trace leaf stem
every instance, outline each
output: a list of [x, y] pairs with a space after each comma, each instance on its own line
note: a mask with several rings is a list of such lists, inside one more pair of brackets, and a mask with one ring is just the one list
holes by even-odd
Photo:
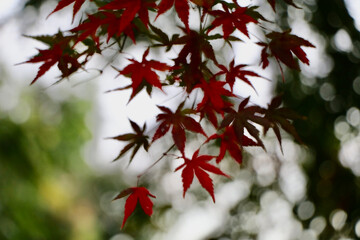
[[200, 27], [199, 32], [201, 33], [203, 29], [202, 23], [201, 18], [202, 20], [202, 14], [201, 9], [199, 6], [197, 7], [199, 14], [199, 26], [200, 24], [199, 29]]
[[126, 36], [125, 34], [124, 39], [120, 47], [119, 52], [122, 52], [123, 48], [124, 50], [126, 39], [127, 41], [127, 34]]

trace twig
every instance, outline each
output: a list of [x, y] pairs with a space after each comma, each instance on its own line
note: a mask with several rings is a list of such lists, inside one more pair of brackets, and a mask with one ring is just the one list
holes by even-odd
[[139, 184], [140, 178], [144, 175], [153, 167], [168, 154], [175, 145], [174, 143], [167, 151], [162, 154], [162, 156], [146, 169], [140, 174], [137, 177], [137, 186], [139, 186]]

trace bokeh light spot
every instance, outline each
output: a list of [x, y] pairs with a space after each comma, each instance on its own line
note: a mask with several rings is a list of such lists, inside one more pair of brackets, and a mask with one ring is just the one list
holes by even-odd
[[349, 52], [353, 49], [353, 45], [350, 37], [346, 30], [342, 29], [341, 29], [337, 31], [337, 32], [334, 36], [333, 40], [336, 48], [341, 51], [345, 52]]
[[344, 121], [340, 121], [335, 124], [335, 134], [338, 139], [341, 140], [343, 136], [349, 132], [350, 131], [350, 127], [348, 123]]
[[355, 226], [355, 234], [358, 236], [356, 237], [360, 237], [360, 220], [358, 220]]
[[317, 234], [318, 235], [322, 233], [326, 226], [327, 225], [326, 222], [325, 218], [321, 216], [319, 216], [315, 218], [310, 222], [310, 228], [314, 230]]
[[309, 201], [305, 201], [300, 204], [297, 210], [298, 215], [301, 220], [305, 220], [310, 219], [313, 215], [315, 211], [315, 207], [313, 203]]
[[319, 92], [321, 97], [326, 101], [330, 101], [334, 99], [335, 97], [335, 89], [332, 84], [325, 82], [320, 88]]
[[356, 77], [354, 81], [353, 82], [353, 88], [356, 93], [360, 95], [360, 77]]
[[354, 127], [359, 125], [360, 121], [360, 113], [359, 109], [355, 107], [350, 107], [352, 108], [348, 109], [346, 116], [347, 122], [353, 126], [354, 126]]
[[334, 210], [330, 215], [330, 222], [334, 229], [337, 230], [338, 230], [342, 229], [345, 224], [347, 217], [347, 213], [345, 211], [338, 209], [336, 210]]

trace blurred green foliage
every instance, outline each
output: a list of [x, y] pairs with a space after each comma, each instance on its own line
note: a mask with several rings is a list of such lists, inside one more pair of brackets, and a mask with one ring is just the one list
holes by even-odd
[[26, 96], [31, 109], [30, 117], [23, 123], [15, 123], [6, 115], [0, 119], [0, 157], [1, 161], [0, 168], [1, 179], [0, 184], [0, 239], [97, 239], [96, 234], [89, 238], [76, 238], [77, 234], [81, 235], [82, 227], [82, 218], [86, 218], [87, 223], [93, 226], [86, 228], [88, 232], [91, 228], [96, 233], [96, 219], [89, 194], [84, 194], [82, 190], [90, 176], [89, 168], [82, 159], [83, 143], [91, 137], [89, 132], [84, 123], [84, 114], [89, 108], [89, 104], [78, 101], [72, 101], [61, 103], [53, 102], [46, 94], [38, 93], [38, 95]]
[[[122, 177], [116, 173], [102, 173], [95, 171], [84, 160], [84, 146], [92, 137], [85, 123], [85, 116], [90, 110], [90, 103], [73, 97], [64, 101], [53, 100], [46, 92], [40, 91], [36, 90], [27, 90], [20, 94], [18, 105], [25, 104], [30, 112], [28, 116], [19, 121], [13, 114], [14, 109], [0, 110], [0, 239], [19, 240], [27, 239], [31, 240], [52, 239], [86, 240], [109, 239], [119, 233], [122, 219], [124, 201], [111, 202], [117, 192], [125, 188]], [[142, 210], [138, 209], [131, 222], [126, 227], [126, 231], [137, 239], [146, 239], [145, 231], [139, 231], [139, 227], [144, 226], [149, 223], [149, 217], [144, 215]]]

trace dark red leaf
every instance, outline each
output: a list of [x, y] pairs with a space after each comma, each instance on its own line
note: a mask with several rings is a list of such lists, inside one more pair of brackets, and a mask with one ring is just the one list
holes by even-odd
[[[284, 0], [284, 2], [285, 2], [290, 5], [291, 5], [296, 8], [300, 8], [292, 1], [294, 0]], [[275, 6], [276, 0], [267, 0], [275, 12]]]
[[211, 24], [211, 26], [207, 32], [209, 33], [211, 31], [215, 28], [222, 25], [222, 27], [224, 34], [223, 38], [227, 40], [231, 33], [233, 33], [235, 29], [237, 29], [242, 32], [242, 33], [248, 37], [249, 37], [247, 27], [246, 25], [251, 22], [256, 23], [257, 23], [257, 21], [246, 13], [248, 9], [247, 7], [241, 7], [237, 5], [235, 11], [231, 12], [227, 6], [226, 4], [222, 4], [224, 9], [224, 11], [218, 10], [210, 11], [209, 13], [215, 17], [214, 21]]
[[234, 111], [227, 114], [223, 120], [220, 127], [221, 128], [230, 126], [231, 123], [238, 141], [240, 145], [243, 145], [244, 130], [246, 129], [252, 137], [256, 139], [258, 145], [265, 149], [262, 141], [259, 136], [259, 130], [252, 124], [256, 123], [265, 126], [269, 125], [271, 123], [267, 119], [262, 116], [264, 111], [263, 109], [257, 106], [252, 106], [246, 107], [247, 103], [249, 102], [249, 98], [245, 98], [239, 105], [237, 113]]
[[39, 55], [34, 57], [31, 59], [25, 62], [26, 63], [33, 63], [44, 62], [40, 67], [36, 76], [31, 83], [32, 84], [36, 82], [38, 78], [39, 78], [43, 75], [54, 65], [58, 62], [62, 56], [63, 52], [60, 46], [58, 45], [53, 45], [55, 46], [51, 49], [45, 50], [39, 50]]
[[189, 0], [192, 2], [199, 6], [200, 6], [206, 9], [206, 10], [211, 8], [214, 5], [215, 1], [216, 0]]
[[280, 107], [281, 101], [281, 96], [278, 96], [273, 98], [267, 109], [265, 109], [265, 116], [264, 116], [271, 124], [264, 126], [264, 133], [265, 135], [269, 128], [272, 128], [279, 142], [281, 148], [282, 148], [280, 131], [279, 126], [291, 135], [300, 143], [302, 143], [302, 142], [296, 131], [295, 127], [293, 126], [289, 120], [301, 119], [305, 119], [303, 117], [297, 114], [293, 111], [289, 109], [284, 107]]
[[263, 49], [261, 55], [261, 59], [263, 68], [266, 68], [268, 66], [268, 62], [267, 57], [268, 59], [267, 49], [269, 49], [271, 53], [277, 60], [282, 62], [290, 68], [300, 71], [299, 65], [295, 60], [292, 54], [294, 54], [298, 57], [300, 61], [308, 65], [309, 61], [306, 56], [306, 54], [301, 48], [302, 46], [307, 47], [316, 47], [308, 41], [295, 35], [290, 34], [291, 29], [281, 33], [279, 32], [272, 32], [266, 35], [270, 40], [270, 44], [262, 43], [257, 44], [263, 46]]
[[226, 82], [230, 85], [232, 91], [235, 80], [237, 78], [241, 80], [250, 86], [256, 91], [254, 87], [250, 81], [247, 77], [248, 76], [257, 77], [261, 77], [261, 76], [251, 71], [241, 69], [243, 68], [247, 66], [248, 65], [238, 65], [234, 66], [234, 60], [232, 60], [232, 61], [229, 65], [229, 69], [222, 65], [219, 65], [219, 67], [222, 71], [219, 72], [215, 75], [218, 75], [225, 74], [226, 78]]
[[174, 113], [166, 107], [162, 106], [157, 107], [165, 113], [157, 114], [157, 122], [161, 122], [155, 133], [152, 141], [156, 141], [158, 139], [162, 137], [167, 133], [172, 125], [172, 131], [171, 131], [174, 142], [177, 147], [183, 154], [186, 140], [185, 129], [193, 132], [203, 134], [205, 137], [206, 135], [202, 128], [200, 124], [188, 115], [190, 113], [194, 113], [194, 111], [189, 109], [182, 109], [184, 104], [182, 102]]
[[144, 134], [144, 133], [146, 129], [146, 124], [144, 124], [142, 129], [134, 122], [130, 120], [129, 119], [131, 126], [135, 132], [136, 133], [129, 133], [113, 137], [110, 138], [116, 140], [121, 141], [125, 141], [130, 142], [120, 151], [119, 155], [112, 161], [115, 161], [122, 157], [126, 152], [133, 148], [134, 148], [132, 154], [130, 158], [130, 162], [131, 162], [137, 152], [140, 148], [142, 145], [147, 152], [150, 145], [148, 141], [148, 136]]
[[208, 58], [217, 63], [215, 56], [214, 51], [211, 45], [207, 39], [206, 40], [207, 35], [191, 30], [187, 32], [183, 30], [186, 34], [186, 35], [182, 37], [177, 39], [173, 44], [185, 44], [183, 48], [180, 52], [175, 60], [175, 66], [179, 66], [188, 62], [186, 58], [190, 55], [190, 64], [197, 66], [201, 64], [201, 55], [202, 53]]
[[179, 150], [183, 153], [184, 151], [186, 139], [185, 130], [183, 126], [178, 122], [175, 122], [173, 125], [171, 133], [172, 133], [172, 137], [174, 141], [175, 144]]
[[186, 29], [189, 29], [188, 19], [189, 17], [189, 9], [188, 0], [162, 0], [159, 5], [158, 8], [158, 13], [156, 18], [160, 15], [164, 13], [170, 9], [173, 5], [175, 5], [175, 9], [178, 15], [181, 20], [185, 25]]
[[98, 38], [97, 32], [99, 28], [106, 29], [107, 35], [107, 43], [113, 35], [119, 36], [123, 33], [131, 38], [135, 42], [133, 30], [135, 27], [135, 25], [131, 23], [126, 25], [124, 29], [120, 28], [120, 25], [122, 17], [119, 16], [113, 12], [100, 11], [92, 15], [88, 15], [88, 18], [79, 25], [71, 30], [73, 32], [80, 33], [75, 44], [84, 40], [89, 36], [91, 36], [97, 44], [98, 46], [100, 45], [99, 40], [99, 36]]
[[214, 139], [220, 139], [220, 151], [216, 159], [217, 164], [218, 163], [224, 158], [226, 151], [228, 151], [233, 159], [239, 163], [239, 164], [242, 163], [242, 148], [245, 146], [259, 146], [259, 144], [258, 144], [249, 138], [244, 135], [242, 137], [241, 141], [238, 139], [232, 126], [228, 127], [226, 127], [225, 131], [221, 134], [215, 134], [209, 137], [206, 142], [207, 142]]
[[146, 27], [149, 23], [148, 9], [151, 8], [155, 8], [156, 6], [155, 2], [154, 1], [144, 0], [114, 0], [109, 3], [98, 9], [101, 10], [124, 10], [121, 17], [119, 25], [119, 32], [123, 32], [127, 26], [131, 25], [130, 24], [137, 14]]
[[24, 63], [36, 63], [43, 62], [39, 69], [37, 74], [31, 84], [35, 83], [38, 79], [48, 71], [51, 67], [57, 63], [58, 69], [62, 72], [61, 78], [67, 77], [71, 74], [78, 70], [82, 65], [86, 63], [87, 59], [86, 59], [80, 64], [78, 60], [81, 55], [71, 47], [71, 44], [74, 40], [74, 36], [63, 36], [61, 32], [60, 32], [52, 36], [31, 37], [50, 45], [50, 48], [45, 50], [39, 50], [39, 54]]

